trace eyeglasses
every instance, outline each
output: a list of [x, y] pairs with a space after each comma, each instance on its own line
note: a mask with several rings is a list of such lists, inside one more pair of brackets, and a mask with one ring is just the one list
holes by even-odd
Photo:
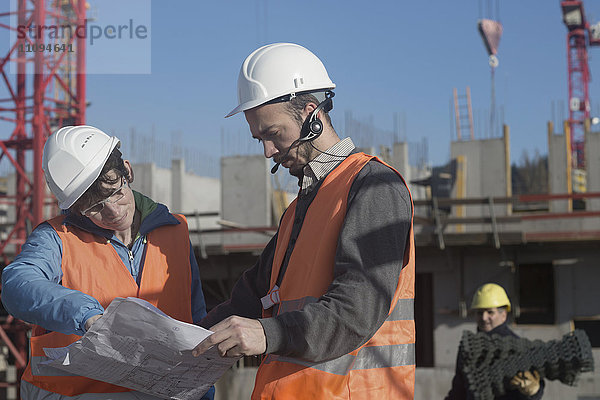
[[126, 193], [124, 189], [128, 184], [127, 180], [123, 177], [121, 186], [117, 188], [106, 198], [92, 205], [86, 209], [80, 212], [82, 213], [80, 214], [90, 217], [95, 215], [99, 213], [103, 210], [106, 203], [115, 203], [119, 201], [124, 197]]

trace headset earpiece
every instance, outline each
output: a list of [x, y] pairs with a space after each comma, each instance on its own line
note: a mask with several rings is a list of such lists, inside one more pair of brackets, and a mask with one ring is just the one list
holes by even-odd
[[320, 119], [318, 118], [317, 118], [310, 122], [309, 127], [310, 133], [316, 135], [320, 135], [323, 130], [323, 125]]
[[300, 140], [302, 142], [311, 140], [315, 139], [322, 133], [323, 129], [323, 124], [321, 120], [317, 117], [315, 112], [306, 119], [303, 125], [301, 132], [302, 132]]
[[329, 112], [333, 107], [333, 103], [332, 98], [335, 94], [331, 91], [326, 91], [326, 99], [318, 105], [315, 109], [305, 121], [302, 127], [300, 141], [306, 141], [315, 139], [322, 133], [323, 129], [323, 125], [322, 121], [318, 117], [318, 113], [322, 110], [325, 112]]

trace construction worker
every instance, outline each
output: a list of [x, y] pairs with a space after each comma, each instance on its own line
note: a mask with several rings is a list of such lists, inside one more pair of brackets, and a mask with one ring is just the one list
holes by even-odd
[[248, 56], [242, 65], [238, 81], [239, 104], [228, 116], [244, 111], [253, 138], [262, 143], [265, 157], [275, 159], [273, 174], [280, 164], [299, 180], [299, 194], [284, 213], [277, 232], [254, 265], [237, 282], [228, 301], [214, 308], [200, 324], [216, 332], [194, 349], [196, 356], [215, 345], [222, 356], [264, 355], [256, 377], [252, 399], [385, 399], [413, 399], [415, 363], [414, 346], [414, 244], [412, 226], [412, 202], [409, 190], [400, 174], [377, 158], [357, 151], [350, 137], [340, 140], [327, 113], [332, 109], [333, 85], [322, 62], [310, 51], [296, 44], [276, 43], [259, 48]]
[[[494, 283], [486, 283], [478, 288], [472, 300], [471, 309], [476, 313], [477, 331], [492, 335], [519, 337], [507, 326], [507, 316], [511, 309], [510, 301], [505, 291], [501, 286]], [[498, 400], [537, 400], [542, 398], [544, 387], [544, 382], [537, 371], [522, 371], [512, 378], [509, 384], [514, 388]], [[459, 354], [457, 358], [456, 372], [452, 383], [452, 387], [445, 400], [456, 400], [467, 399], [466, 381], [462, 371], [462, 361]]]
[[[44, 147], [43, 166], [46, 180], [64, 213], [41, 224], [31, 233], [18, 256], [2, 273], [2, 300], [7, 311], [16, 317], [34, 324], [30, 345], [30, 359], [21, 381], [21, 399], [36, 399], [103, 399], [120, 400], [157, 398], [121, 387], [71, 374], [44, 365], [45, 358], [44, 348], [64, 347], [78, 340], [102, 314], [114, 297], [138, 297], [147, 300], [174, 318], [188, 322], [199, 322], [206, 314], [198, 267], [190, 244], [187, 223], [183, 216], [171, 214], [166, 207], [131, 189], [134, 175], [130, 162], [121, 158], [120, 140], [90, 126], [69, 126], [61, 129], [49, 137]], [[215, 392], [212, 388], [202, 399], [212, 399]]]

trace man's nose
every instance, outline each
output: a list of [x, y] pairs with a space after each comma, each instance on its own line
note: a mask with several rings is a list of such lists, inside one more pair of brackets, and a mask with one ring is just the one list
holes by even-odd
[[273, 143], [269, 141], [263, 141], [264, 153], [264, 155], [266, 158], [270, 158], [274, 156], [273, 155], [277, 153], [277, 150]]
[[106, 202], [102, 211], [102, 213], [108, 216], [112, 216], [118, 214], [118, 204], [116, 203]]

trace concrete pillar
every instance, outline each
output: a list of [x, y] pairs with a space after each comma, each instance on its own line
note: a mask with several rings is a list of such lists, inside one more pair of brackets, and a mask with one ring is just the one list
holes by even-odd
[[134, 180], [131, 186], [134, 190], [138, 191], [155, 201], [166, 205], [171, 210], [173, 210], [172, 203], [172, 195], [171, 191], [172, 179], [172, 173], [170, 169], [162, 168], [157, 167], [153, 162], [148, 164], [139, 164], [133, 165], [134, 175]]
[[[585, 161], [587, 176], [587, 192], [600, 192], [600, 131], [593, 132], [587, 131], [585, 137], [585, 155], [586, 159]], [[600, 198], [591, 198], [587, 200], [587, 210], [600, 211]]]
[[[508, 137], [508, 133], [506, 130], [504, 136], [500, 138], [464, 141], [455, 141], [451, 143], [451, 159], [462, 157], [465, 166], [464, 187], [456, 184], [453, 190], [453, 197], [460, 196], [459, 189], [466, 198], [497, 197], [507, 197], [507, 188], [510, 183], [510, 167], [506, 166], [510, 164]], [[480, 206], [465, 206], [465, 216], [471, 217], [490, 216], [488, 204]], [[494, 206], [494, 212], [496, 216], [507, 214], [507, 209], [505, 205]]]
[[[245, 227], [263, 227], [272, 225], [272, 190], [269, 160], [262, 155], [242, 156], [222, 157], [221, 162], [221, 183], [222, 219], [232, 226]], [[223, 238], [223, 246], [250, 247], [266, 243], [270, 238], [266, 235], [258, 233], [224, 233]]]
[[[510, 129], [508, 125], [503, 125], [503, 134], [505, 149], [505, 163], [506, 185], [506, 197], [512, 197], [512, 173], [511, 169], [510, 148]], [[512, 214], [512, 204], [507, 204], [506, 213], [508, 215]]]
[[408, 143], [403, 142], [401, 143], [393, 143], [393, 150], [390, 165], [394, 167], [404, 178], [408, 183], [412, 179], [411, 174], [411, 169], [409, 164], [408, 147]]
[[172, 212], [183, 212], [183, 187], [185, 175], [185, 163], [183, 159], [172, 159], [171, 176], [171, 202]]
[[[564, 128], [565, 135], [553, 134], [553, 130], [550, 123], [548, 126], [548, 178], [549, 194], [562, 194], [571, 193], [571, 165], [570, 134], [568, 125], [565, 121]], [[572, 211], [572, 200], [554, 200], [549, 203], [550, 212], [568, 212]]]
[[[462, 155], [458, 155], [456, 158], [456, 173], [454, 186], [452, 195], [452, 198], [461, 199], [465, 199], [466, 197], [467, 167], [466, 169], [466, 156]], [[452, 207], [455, 216], [461, 218], [466, 216], [466, 205], [457, 205]], [[465, 233], [465, 225], [461, 224], [455, 227], [457, 233]]]
[[154, 181], [155, 173], [156, 166], [152, 163], [148, 164], [139, 164], [133, 165], [134, 181], [131, 183], [131, 187], [135, 190], [140, 192], [149, 197], [154, 199], [153, 185]]
[[391, 152], [389, 147], [382, 145], [380, 145], [380, 147], [379, 158], [383, 161], [389, 164], [391, 161]]

